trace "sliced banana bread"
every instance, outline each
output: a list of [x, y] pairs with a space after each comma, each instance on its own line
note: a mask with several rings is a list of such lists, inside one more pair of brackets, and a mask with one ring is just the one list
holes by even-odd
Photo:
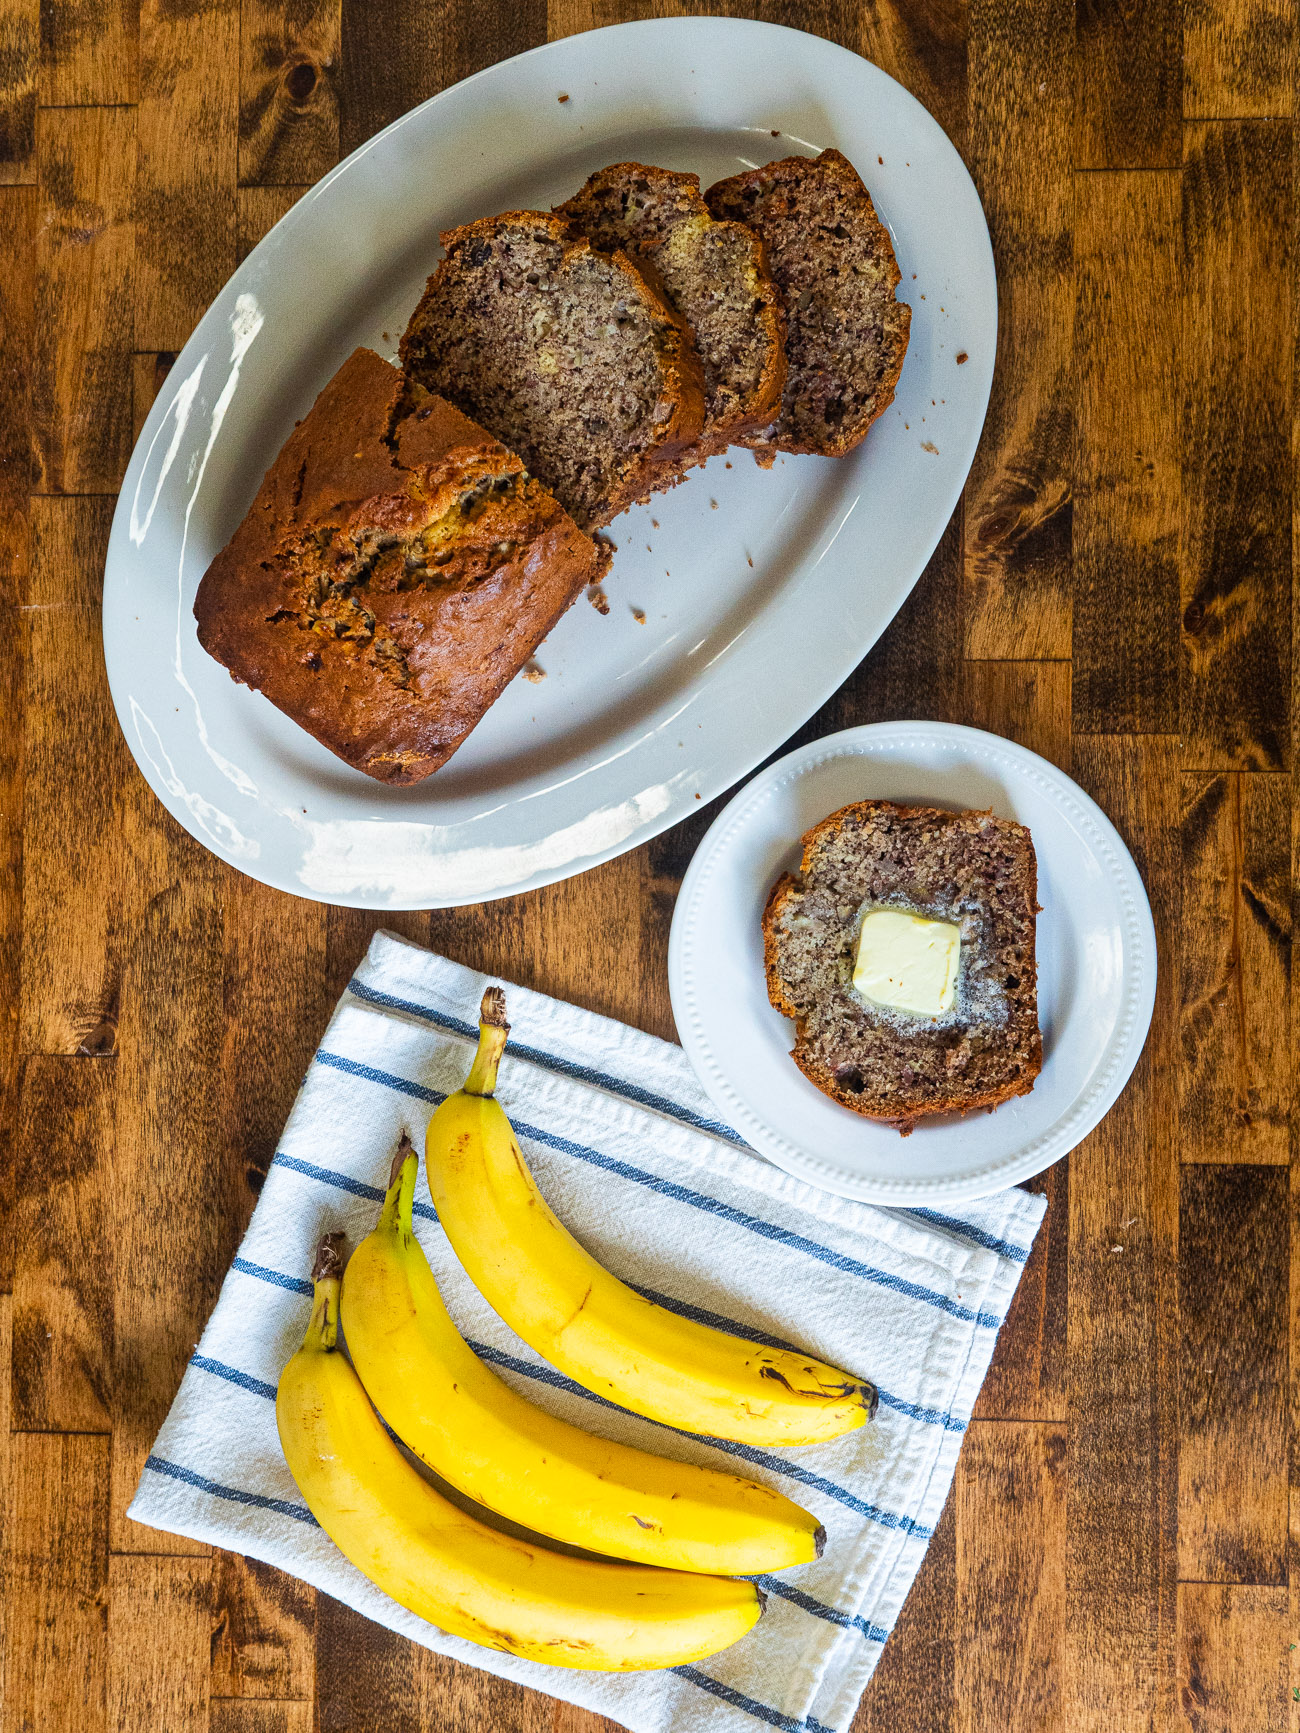
[[703, 200], [698, 176], [627, 161], [594, 173], [579, 192], [555, 211], [602, 252], [625, 251], [639, 266], [648, 267], [690, 329], [705, 373], [706, 415], [699, 456], [710, 455], [767, 426], [775, 415], [785, 381], [784, 314], [781, 297], [766, 266], [763, 242], [757, 231], [746, 224], [714, 219]]
[[516, 457], [451, 405], [413, 384], [375, 353], [359, 348], [329, 382], [270, 468], [247, 515], [200, 583], [194, 609], [200, 642], [239, 681], [256, 689], [349, 764], [386, 783], [414, 783], [444, 764], [599, 567], [598, 549]]
[[[844, 807], [806, 834], [799, 876], [783, 875], [770, 894], [764, 916], [767, 983], [771, 1004], [796, 1023], [795, 1061], [817, 1088], [858, 1113], [896, 1123], [905, 1132], [922, 1116], [991, 1106], [1031, 1090], [1043, 1059], [1037, 1012], [1035, 943], [1036, 859], [1028, 829], [985, 812], [957, 812], [870, 801]], [[961, 936], [948, 1009], [932, 1015], [881, 1004], [853, 984], [864, 920], [880, 910], [896, 910], [958, 928]]]
[[814, 158], [791, 157], [716, 183], [704, 197], [714, 216], [751, 223], [765, 243], [768, 265], [784, 297], [788, 326], [786, 341], [788, 370], [780, 411], [772, 424], [746, 442], [792, 452], [842, 456], [855, 447], [892, 400], [906, 352], [912, 310], [894, 296], [901, 276], [887, 231], [877, 218], [869, 193], [846, 157], [830, 148]]
[[401, 360], [411, 378], [452, 401], [517, 453], [585, 530], [598, 528], [653, 490], [678, 480], [704, 425], [704, 393], [700, 364], [684, 322], [624, 253], [602, 254], [550, 213], [514, 212], [469, 224], [441, 236], [448, 255], [435, 271], [401, 341]]

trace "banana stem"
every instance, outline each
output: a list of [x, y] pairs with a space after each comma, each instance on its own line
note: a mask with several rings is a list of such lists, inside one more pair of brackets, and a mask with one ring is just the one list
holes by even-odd
[[381, 1231], [393, 1233], [405, 1240], [409, 1240], [413, 1231], [413, 1194], [418, 1165], [418, 1154], [407, 1133], [403, 1130], [391, 1166], [389, 1183], [378, 1226]]
[[314, 1288], [313, 1306], [303, 1343], [304, 1351], [329, 1352], [336, 1348], [339, 1313], [339, 1301], [343, 1262], [342, 1249], [345, 1237], [340, 1231], [323, 1235], [320, 1241], [312, 1273]]
[[465, 1094], [488, 1097], [494, 1094], [500, 1060], [507, 1042], [509, 1025], [505, 1018], [505, 995], [501, 987], [491, 986], [484, 993], [480, 1009], [479, 1042], [470, 1071], [463, 1088]]

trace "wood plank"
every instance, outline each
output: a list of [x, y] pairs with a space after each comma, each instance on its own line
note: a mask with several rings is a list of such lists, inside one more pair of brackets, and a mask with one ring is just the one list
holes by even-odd
[[1296, 49], [1294, 9], [1284, 0], [1185, 0], [1183, 11], [1183, 111], [1185, 118], [1230, 118], [1286, 116], [1295, 114]]
[[[1076, 178], [1075, 250], [1077, 387], [1073, 537], [1074, 597], [1073, 607], [1074, 727], [1083, 733], [1177, 733], [1179, 724], [1179, 544], [1181, 473], [1178, 409], [1181, 286], [1176, 265], [1181, 205], [1179, 179], [1173, 174], [1126, 173]], [[1116, 273], [1115, 233], [1125, 234], [1128, 257], [1142, 259], [1140, 271]]]
[[438, 29], [430, 29], [427, 12], [402, 0], [343, 0], [339, 155], [347, 155], [383, 127], [440, 90], [489, 65], [544, 43], [547, 36], [547, 0], [489, 0], [474, 9], [454, 5], [441, 10]]
[[126, 107], [42, 110], [38, 132], [38, 195], [35, 268], [36, 347], [32, 362], [32, 410], [40, 463], [40, 488], [46, 492], [115, 493], [125, 470], [131, 435], [130, 398], [131, 306], [134, 249], [132, 191], [136, 140], [135, 113]]
[[240, 187], [237, 197], [237, 262], [241, 262], [309, 188], [301, 186], [275, 186], [271, 187]]
[[[5, 310], [0, 325], [0, 581], [24, 576], [28, 568], [28, 496], [36, 480], [37, 460], [32, 423], [30, 393], [31, 360], [34, 338], [34, 273], [37, 197], [33, 187], [0, 187], [0, 223], [10, 243], [0, 250], [0, 306]], [[12, 606], [17, 599], [4, 584], [4, 605]]]
[[1173, 1704], [1176, 1548], [1178, 1128], [1176, 978], [1181, 872], [1176, 794], [1179, 743], [1164, 736], [1075, 738], [1073, 773], [1112, 818], [1132, 851], [1151, 897], [1162, 967], [1151, 1034], [1127, 1089], [1105, 1120], [1070, 1156], [1069, 1380], [1070, 1398], [1070, 1492], [1066, 1528], [1067, 1601], [1062, 1705], [1071, 1733], [1142, 1733], [1169, 1725]]
[[406, 1639], [368, 1620], [324, 1593], [318, 1596], [316, 1631], [316, 1733], [420, 1733], [427, 1726], [443, 1726], [440, 1722], [426, 1720], [420, 1709], [416, 1686], [418, 1647]]
[[110, 1562], [110, 1597], [108, 1611], [108, 1670], [109, 1728], [118, 1733], [208, 1733], [209, 1561], [200, 1559], [113, 1555]]
[[1187, 126], [1183, 181], [1183, 331], [1182, 725], [1185, 769], [1288, 769], [1291, 761], [1289, 704], [1290, 682], [1291, 493], [1289, 475], [1277, 455], [1290, 447], [1292, 368], [1279, 366], [1278, 355], [1291, 355], [1292, 144], [1289, 125], [1274, 120]]
[[149, 411], [176, 358], [175, 352], [168, 351], [159, 353], [137, 353], [132, 356], [132, 410], [133, 436], [137, 441]]
[[142, 810], [129, 809], [125, 845], [143, 884], [154, 887], [137, 913], [124, 963], [116, 1128], [117, 1264], [112, 1533], [115, 1551], [207, 1554], [205, 1545], [130, 1522], [125, 1515], [147, 1455], [220, 1288], [248, 1208], [241, 1174], [222, 1158], [223, 920], [222, 882], [229, 872], [143, 799]]
[[242, 185], [313, 183], [338, 161], [339, 130], [338, 79], [340, 56], [341, 0], [242, 0], [240, 39], [239, 181]]
[[[20, 1038], [24, 1052], [104, 1055], [115, 1048], [120, 978], [119, 913], [113, 893], [120, 853], [118, 798], [133, 772], [112, 712], [99, 637], [99, 590], [114, 502], [108, 499], [39, 498], [33, 502], [32, 574], [25, 620], [26, 710], [25, 852], [23, 882], [24, 967]], [[93, 778], [83, 774], [87, 763], [96, 766]]]
[[89, 1062], [65, 1058], [34, 1058], [25, 1066], [18, 1128], [13, 1319], [13, 1423], [22, 1431], [108, 1432], [111, 1428], [114, 1246], [113, 1149], [115, 1061]]
[[1183, 1583], [1178, 1594], [1179, 1630], [1178, 1681], [1181, 1712], [1179, 1726], [1189, 1733], [1285, 1733], [1290, 1724], [1288, 1672], [1293, 1635], [1286, 1589]]
[[39, 104], [54, 107], [131, 104], [136, 100], [138, 85], [137, 7], [128, 0], [59, 0], [59, 4], [42, 7]]
[[214, 1699], [210, 1703], [208, 1733], [314, 1733], [314, 1705], [309, 1701], [271, 1701], [251, 1699]]
[[1179, 1571], [1181, 1578], [1207, 1582], [1285, 1583], [1288, 1518], [1288, 1181], [1285, 1173], [1273, 1167], [1198, 1164], [1184, 1167], [1181, 1181], [1180, 1248], [1181, 1417], [1179, 1459]]
[[11, 1600], [16, 1598], [8, 1564], [10, 1545], [9, 1539], [14, 1533], [12, 1518], [13, 1474], [11, 1429], [11, 1299], [7, 1292], [0, 1291], [0, 1733], [4, 1730], [5, 1694], [3, 1689], [5, 1658], [12, 1641], [12, 1622], [9, 1610]]
[[11, 1467], [9, 1519], [0, 1555], [7, 1644], [5, 1687], [0, 1722], [3, 1733], [102, 1733], [108, 1728], [106, 1693], [107, 1655], [104, 1616], [109, 1584], [107, 1542], [109, 1439], [102, 1437], [17, 1432], [8, 1439]]
[[0, 12], [3, 28], [0, 32], [0, 185], [29, 184], [35, 180], [37, 81], [39, 67], [41, 10], [40, 0], [3, 0]]
[[950, 1496], [902, 1611], [853, 1722], [853, 1733], [901, 1733], [905, 1729], [924, 1729], [926, 1733], [956, 1733], [961, 1712], [956, 1702], [957, 1570], [957, 1499]]
[[[618, 1726], [602, 1717], [555, 1700], [418, 1647], [413, 1647], [416, 1726], [431, 1733], [478, 1733], [489, 1728], [494, 1733], [620, 1733]], [[323, 1720], [320, 1733], [327, 1733]]]
[[[429, 911], [400, 911], [386, 910], [380, 913], [331, 905], [327, 909], [324, 1003], [330, 1013], [354, 973], [366, 956], [370, 942], [377, 930], [389, 931], [426, 947], [430, 945], [431, 917]], [[463, 915], [481, 913], [481, 909], [473, 911], [457, 911]], [[489, 906], [496, 910], [504, 906], [498, 903]]]
[[1181, 0], [1145, 0], [1137, 6], [1125, 0], [1084, 0], [1077, 12], [1077, 58], [1074, 159], [1076, 169], [1138, 169], [1178, 166], [1181, 152], [1182, 84]]
[[990, 1368], [975, 1404], [974, 1415], [978, 1419], [1056, 1421], [1068, 1420], [1067, 1370], [1069, 1250], [1069, 1163], [1064, 1159], [1024, 1184], [1024, 1189], [1047, 1197], [1048, 1208], [999, 1335]]
[[142, 0], [140, 11], [140, 94], [138, 117], [137, 213], [139, 228], [135, 298], [135, 350], [178, 351], [234, 267], [238, 128], [239, 0], [209, 0], [198, 10], [173, 7], [168, 0]]
[[962, 665], [962, 721], [1013, 740], [1068, 771], [1071, 763], [1071, 665], [1067, 662], [971, 662]]
[[1069, 658], [1071, 630], [1070, 540], [1071, 536], [1072, 348], [1071, 173], [1072, 80], [1075, 7], [1064, 0], [973, 0], [970, 9], [968, 163], [981, 195], [997, 261], [999, 293], [998, 361], [987, 420], [966, 489], [965, 570], [966, 654], [978, 658]]
[[1281, 776], [1193, 773], [1183, 776], [1186, 881], [1182, 968], [1182, 1160], [1287, 1163], [1290, 1157], [1291, 1062], [1289, 1016], [1291, 916], [1291, 826], [1289, 781]]
[[[1060, 1698], [1065, 1605], [1066, 1431], [1061, 1425], [976, 1422], [963, 1442], [955, 1483], [957, 1546], [957, 1638], [955, 1646], [955, 1726], [963, 1733], [985, 1733], [990, 1726], [1034, 1728], [1036, 1733], [1054, 1733], [1068, 1725]], [[1016, 1521], [1007, 1525], [1003, 1516], [1014, 1508]]]
[[210, 1688], [214, 1698], [309, 1700], [314, 1694], [316, 1592], [292, 1576], [258, 1561], [224, 1551], [213, 1555], [211, 1598], [213, 1629], [211, 1644]]

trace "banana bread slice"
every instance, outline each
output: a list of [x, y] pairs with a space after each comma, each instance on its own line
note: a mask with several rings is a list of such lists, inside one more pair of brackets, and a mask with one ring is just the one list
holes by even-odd
[[639, 266], [650, 268], [669, 301], [690, 327], [703, 369], [706, 395], [705, 427], [697, 455], [705, 457], [767, 426], [777, 411], [786, 375], [783, 304], [766, 264], [762, 237], [745, 223], [716, 220], [701, 196], [699, 176], [626, 161], [598, 171], [556, 212], [603, 253], [624, 250]]
[[[845, 807], [805, 834], [800, 874], [782, 876], [771, 892], [763, 917], [768, 994], [773, 1006], [797, 1025], [794, 1060], [817, 1088], [857, 1113], [895, 1123], [905, 1133], [923, 1116], [991, 1106], [1030, 1091], [1043, 1061], [1037, 1013], [1035, 944], [1036, 858], [1028, 829], [983, 811], [962, 813], [869, 800]], [[953, 1005], [934, 1017], [886, 1007], [861, 996], [853, 984], [855, 953], [864, 916], [885, 907], [958, 926], [961, 935]]]
[[790, 157], [722, 181], [707, 190], [706, 203], [716, 217], [749, 222], [764, 239], [769, 266], [784, 298], [788, 323], [786, 342], [788, 372], [779, 414], [768, 428], [750, 436], [746, 443], [792, 452], [843, 456], [856, 446], [892, 400], [907, 348], [912, 310], [894, 296], [901, 276], [888, 233], [877, 217], [869, 193], [845, 156], [830, 148], [814, 158]]
[[624, 253], [602, 254], [552, 214], [523, 211], [487, 218], [442, 234], [447, 256], [437, 267], [401, 341], [401, 360], [411, 378], [449, 399], [515, 451], [585, 530], [601, 527], [633, 503], [679, 479], [704, 426], [704, 390], [699, 361], [682, 319]]
[[349, 764], [386, 783], [415, 783], [445, 763], [600, 566], [598, 550], [516, 457], [451, 405], [404, 380], [399, 371], [370, 350], [358, 349], [325, 387], [266, 475], [248, 514], [200, 583], [194, 607], [200, 642], [238, 681], [253, 687]]

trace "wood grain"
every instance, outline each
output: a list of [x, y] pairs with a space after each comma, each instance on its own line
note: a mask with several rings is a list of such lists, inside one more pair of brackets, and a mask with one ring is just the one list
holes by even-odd
[[240, 187], [237, 201], [237, 262], [241, 262], [308, 189], [298, 186], [274, 186], [270, 187]]
[[[28, 498], [35, 483], [37, 462], [31, 419], [30, 358], [34, 335], [34, 283], [36, 200], [34, 189], [0, 186], [0, 222], [10, 243], [0, 250], [0, 421], [0, 581], [21, 578], [27, 571]], [[19, 599], [11, 583], [3, 584], [4, 601], [11, 609]], [[12, 656], [5, 656], [6, 665], [12, 667]]]
[[[366, 1619], [323, 1593], [318, 1597], [316, 1666], [317, 1720], [315, 1733], [420, 1733], [423, 1721], [418, 1702], [416, 1682], [421, 1653], [413, 1643]], [[489, 1688], [486, 1679], [481, 1686], [483, 1693]]]
[[1177, 0], [1146, 0], [1137, 6], [1125, 0], [1081, 0], [1077, 14], [1076, 38], [1078, 63], [1075, 119], [1074, 160], [1076, 169], [1138, 169], [1177, 165], [1181, 159], [1182, 79], [1181, 8]]
[[1, 1557], [6, 1634], [6, 1666], [0, 1728], [7, 1733], [102, 1733], [108, 1728], [106, 1615], [110, 1601], [107, 1484], [110, 1443], [107, 1437], [15, 1432], [9, 1439], [10, 1477], [8, 1518]]
[[128, 0], [59, 0], [59, 4], [41, 6], [41, 39], [39, 101], [42, 106], [57, 107], [131, 104], [138, 99], [137, 7]]
[[[102, 1055], [114, 1051], [120, 996], [120, 929], [113, 891], [121, 876], [118, 800], [128, 777], [134, 777], [112, 713], [98, 637], [100, 578], [112, 512], [112, 500], [36, 498], [33, 502], [32, 574], [24, 617], [26, 714], [23, 901], [24, 945], [21, 1039], [24, 1052]], [[97, 766], [93, 779], [83, 775], [87, 762]]]
[[1289, 1007], [1291, 919], [1291, 791], [1288, 779], [1278, 776], [1203, 773], [1184, 776], [1183, 851], [1188, 870], [1182, 955], [1182, 1160], [1285, 1163], [1289, 1162], [1292, 1073]]
[[1294, 10], [1283, 0], [1185, 0], [1183, 11], [1183, 114], [1189, 118], [1230, 118], [1292, 116], [1295, 112], [1296, 44]]
[[313, 1704], [305, 1701], [270, 1701], [251, 1699], [214, 1699], [209, 1706], [209, 1733], [314, 1733]]
[[1285, 1733], [1291, 1723], [1288, 1678], [1289, 1652], [1294, 1635], [1285, 1591], [1277, 1588], [1233, 1587], [1188, 1582], [1179, 1589], [1179, 1726], [1189, 1733]]
[[[1075, 493], [1073, 524], [1073, 616], [1074, 726], [1080, 733], [1176, 733], [1179, 721], [1179, 547], [1181, 488], [1179, 421], [1180, 288], [1177, 268], [1180, 209], [1179, 177], [1173, 173], [1082, 175], [1076, 179], [1075, 248], [1076, 294], [1075, 334], [1076, 370]], [[1147, 263], [1140, 273], [1125, 272], [1115, 257], [1116, 229]]]
[[[1066, 1526], [1067, 1600], [1064, 1703], [1071, 1733], [1142, 1733], [1167, 1724], [1172, 1708], [1175, 1618], [1177, 1393], [1178, 1102], [1175, 1069], [1176, 1007], [1172, 981], [1162, 972], [1150, 1038], [1127, 1089], [1110, 1115], [1071, 1155], [1069, 1296], [1070, 1492]], [[1169, 958], [1179, 921], [1180, 866], [1177, 848], [1177, 741], [1148, 736], [1075, 738], [1074, 774], [1111, 817], [1134, 852], [1151, 897], [1162, 958]]]
[[36, 90], [40, 51], [40, 0], [4, 0], [0, 8], [0, 136], [0, 185], [31, 183], [35, 178]]
[[1188, 125], [1183, 178], [1183, 333], [1182, 724], [1187, 769], [1290, 769], [1290, 624], [1291, 498], [1276, 461], [1290, 441], [1292, 370], [1278, 359], [1292, 354], [1290, 271], [1291, 128], [1278, 121]]
[[40, 1057], [29, 1060], [24, 1070], [17, 1148], [13, 1322], [13, 1420], [22, 1431], [110, 1432], [112, 1419], [114, 1239], [113, 1135], [115, 1062]]
[[1073, 307], [1071, 133], [1074, 8], [1063, 0], [973, 0], [970, 8], [968, 161], [988, 218], [999, 278], [999, 357], [984, 431], [965, 495], [965, 646], [969, 657], [1069, 659], [1071, 631], [1071, 312]]
[[[1286, 1582], [1289, 1476], [1286, 1438], [1288, 1326], [1288, 1176], [1271, 1166], [1189, 1165], [1182, 1170], [1180, 1222], [1180, 1349], [1181, 1377], [1178, 1528], [1180, 1577], [1197, 1581], [1278, 1584]], [[1249, 1382], [1234, 1375], [1243, 1364], [1252, 1368]]]
[[110, 1562], [110, 1598], [108, 1616], [108, 1682], [109, 1724], [115, 1733], [208, 1733], [209, 1562], [203, 1559], [132, 1557], [114, 1555]]
[[130, 400], [131, 306], [134, 255], [132, 185], [136, 139], [135, 111], [128, 108], [44, 109], [39, 123], [35, 271], [36, 342], [32, 361], [31, 400], [40, 465], [39, 488], [45, 492], [115, 493], [125, 468], [131, 432]]
[[309, 1709], [314, 1690], [316, 1593], [308, 1585], [268, 1565], [230, 1553], [218, 1552], [212, 1557], [211, 1602], [213, 1625], [211, 1637], [210, 1689], [214, 1698], [302, 1700]]
[[957, 1500], [950, 1496], [899, 1620], [883, 1653], [853, 1724], [853, 1733], [900, 1733], [904, 1729], [925, 1729], [925, 1733], [954, 1733], [959, 1725], [956, 1697], [957, 1525]]
[[192, 328], [234, 268], [239, 86], [239, 0], [208, 0], [199, 8], [172, 5], [171, 0], [140, 0], [141, 98], [138, 107], [138, 161], [135, 190], [138, 225], [134, 348], [139, 351], [180, 350]]
[[[910, 5], [906, 0], [894, 0], [868, 7], [844, 6], [843, 10], [858, 26], [850, 31], [844, 43], [886, 71], [922, 102], [959, 150], [964, 145], [967, 111], [967, 32], [968, 10], [966, 0], [925, 0]], [[798, 3], [782, 7], [779, 22], [807, 29], [806, 8]], [[766, 16], [766, 11], [755, 8], [755, 15]]]
[[132, 356], [132, 417], [134, 438], [138, 439], [148, 414], [176, 358], [175, 352], [137, 353]]
[[341, 0], [242, 0], [240, 31], [240, 99], [238, 179], [244, 185], [312, 183], [336, 163], [339, 143], [338, 79], [340, 56]]
[[[963, 1733], [982, 1733], [991, 1726], [1034, 1728], [1049, 1733], [1068, 1727], [1061, 1696], [1062, 1654], [1066, 1598], [1065, 1553], [1067, 1436], [1063, 1426], [977, 1422], [967, 1432], [955, 1482], [956, 1520], [957, 1637], [955, 1660], [955, 1726]], [[1018, 1517], [1010, 1533], [999, 1524], [995, 1512], [1014, 1507]]]

